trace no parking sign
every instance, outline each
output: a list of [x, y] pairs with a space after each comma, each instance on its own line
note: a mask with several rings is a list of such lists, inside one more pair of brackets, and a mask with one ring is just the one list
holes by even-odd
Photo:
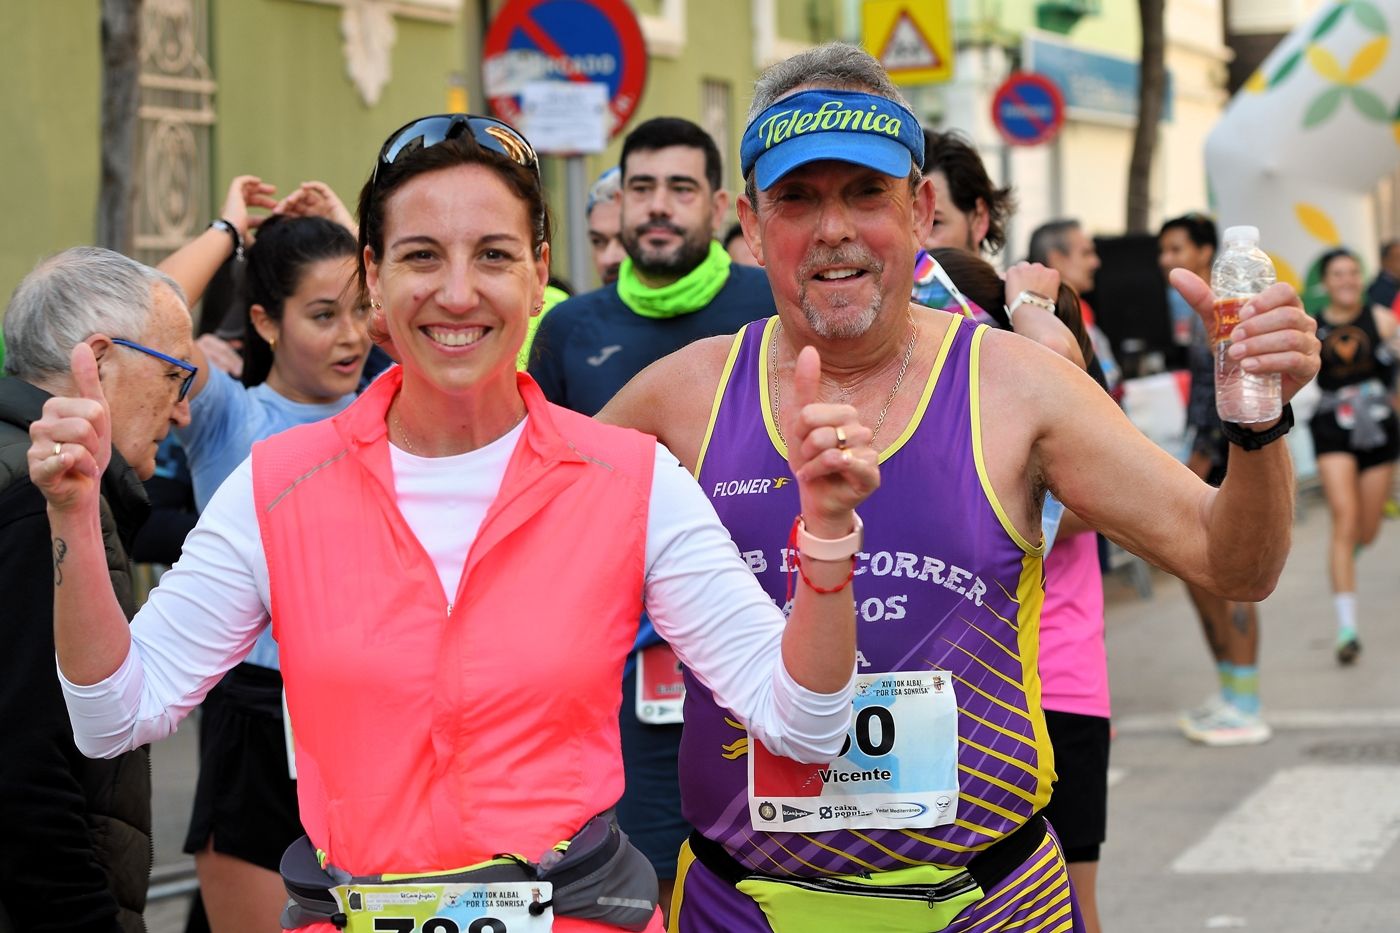
[[493, 21], [484, 44], [484, 79], [490, 107], [501, 119], [518, 124], [522, 114], [522, 95], [527, 84], [543, 81], [593, 82], [606, 86], [610, 116], [609, 137], [619, 134], [639, 103], [646, 79], [647, 57], [643, 35], [631, 9], [624, 0], [509, 0]]
[[1064, 123], [1064, 104], [1061, 92], [1054, 82], [1038, 74], [1026, 73], [1014, 73], [996, 91], [992, 104], [992, 120], [1008, 144], [1026, 146], [1037, 145], [1052, 140]]

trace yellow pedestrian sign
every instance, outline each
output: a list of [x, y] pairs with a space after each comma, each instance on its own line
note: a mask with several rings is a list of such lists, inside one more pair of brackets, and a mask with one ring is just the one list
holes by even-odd
[[864, 0], [862, 16], [862, 43], [865, 49], [881, 63], [894, 82], [902, 84], [919, 84], [948, 81], [953, 75], [953, 50], [951, 20], [947, 0]]

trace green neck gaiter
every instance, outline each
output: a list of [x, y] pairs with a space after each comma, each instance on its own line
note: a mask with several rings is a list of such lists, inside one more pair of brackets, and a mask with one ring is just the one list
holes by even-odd
[[617, 284], [619, 299], [637, 315], [655, 319], [665, 319], [695, 312], [708, 305], [726, 283], [731, 265], [731, 258], [719, 242], [711, 239], [708, 255], [696, 268], [675, 282], [659, 288], [649, 288], [638, 278], [631, 257], [625, 258], [621, 263]]

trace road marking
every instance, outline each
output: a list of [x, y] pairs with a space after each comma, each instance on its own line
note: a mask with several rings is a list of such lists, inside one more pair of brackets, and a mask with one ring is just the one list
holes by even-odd
[[1369, 872], [1375, 867], [1400, 836], [1400, 767], [1390, 766], [1328, 766], [1310, 765], [1282, 769], [1214, 826], [1205, 837], [1178, 857], [1171, 867], [1178, 873], [1230, 873]]
[[[1310, 730], [1348, 728], [1400, 728], [1400, 709], [1344, 709], [1340, 710], [1264, 710], [1265, 721], [1276, 731]], [[1141, 735], [1180, 731], [1177, 714], [1156, 714], [1126, 717], [1112, 720], [1117, 735]]]

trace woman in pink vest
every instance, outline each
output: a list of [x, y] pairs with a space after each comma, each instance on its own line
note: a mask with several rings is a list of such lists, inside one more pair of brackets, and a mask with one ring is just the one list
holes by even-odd
[[[879, 485], [870, 435], [849, 406], [815, 404], [819, 360], [807, 349], [789, 433], [803, 519], [794, 521], [796, 601], [787, 622], [758, 585], [697, 485], [655, 438], [601, 424], [548, 404], [514, 359], [549, 276], [549, 229], [534, 151], [515, 130], [493, 119], [459, 114], [420, 118], [389, 137], [360, 196], [361, 284], [402, 366], [390, 370], [339, 416], [262, 440], [212, 499], [174, 567], [129, 628], [110, 590], [97, 520], [97, 479], [111, 454], [105, 405], [86, 343], [73, 352], [79, 398], [53, 399], [34, 431], [30, 474], [49, 500], [56, 566], [55, 622], [59, 664], [80, 749], [105, 756], [166, 736], [270, 625], [280, 647], [307, 843], [282, 861], [293, 894], [284, 925], [325, 930], [660, 930], [654, 887], [606, 815], [623, 791], [617, 720], [622, 667], [643, 605], [682, 660], [770, 749], [804, 762], [830, 761], [847, 735], [855, 654], [851, 578], [861, 530], [853, 509]], [[483, 864], [461, 888], [418, 877]], [[582, 873], [591, 887], [581, 896], [569, 880]], [[602, 852], [572, 876], [563, 871]]]

